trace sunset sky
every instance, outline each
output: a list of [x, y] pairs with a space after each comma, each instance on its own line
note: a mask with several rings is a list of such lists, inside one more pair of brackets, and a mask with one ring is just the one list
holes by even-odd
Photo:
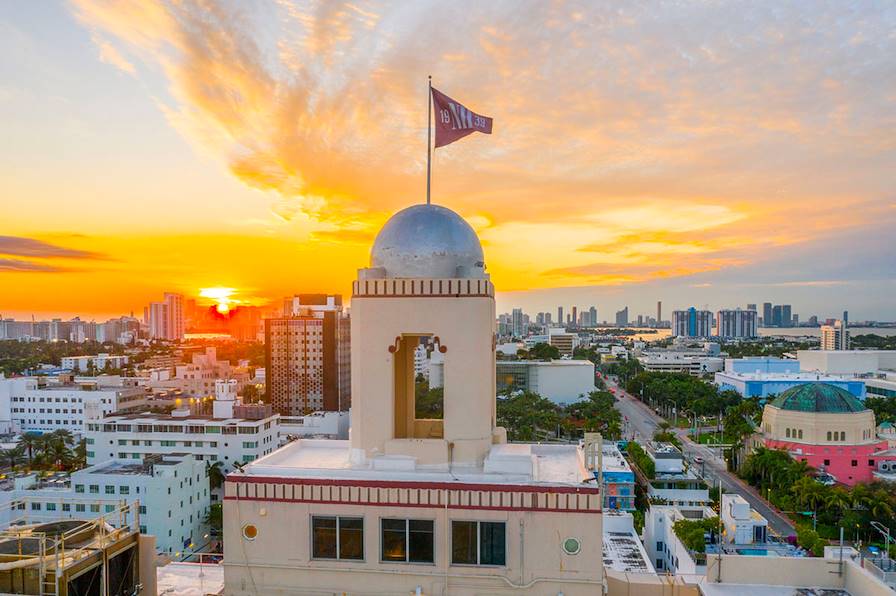
[[0, 316], [79, 315], [98, 318], [127, 313], [173, 289], [196, 297], [203, 287], [233, 287], [238, 300], [254, 304], [300, 291], [348, 292], [357, 267], [366, 266], [373, 235], [390, 214], [425, 197], [426, 74], [432, 74], [435, 86], [495, 121], [493, 135], [473, 135], [434, 153], [433, 201], [458, 211], [478, 230], [503, 311], [519, 305], [530, 311], [595, 304], [602, 320], [628, 304], [633, 315], [696, 305], [723, 308], [767, 301], [791, 303], [802, 318], [850, 310], [850, 319], [896, 320], [896, 9], [892, 3], [746, 2], [742, 3], [530, 2], [261, 2], [78, 0], [70, 2], [6, 1], [0, 8]]

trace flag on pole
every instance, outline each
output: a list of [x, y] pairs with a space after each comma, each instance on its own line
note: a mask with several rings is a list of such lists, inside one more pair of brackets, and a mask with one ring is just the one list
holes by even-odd
[[493, 119], [473, 112], [458, 102], [440, 92], [436, 88], [431, 88], [432, 99], [435, 110], [435, 139], [434, 148], [447, 145], [474, 132], [480, 132], [491, 135]]

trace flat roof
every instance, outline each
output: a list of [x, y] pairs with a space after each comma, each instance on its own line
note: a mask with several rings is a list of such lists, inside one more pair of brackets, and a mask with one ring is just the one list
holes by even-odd
[[704, 596], [740, 596], [747, 594], [754, 596], [850, 596], [849, 591], [838, 589], [812, 587], [782, 586], [747, 584], [717, 583], [707, 580], [699, 584], [700, 590]]
[[[573, 444], [553, 445], [511, 443], [492, 446], [483, 466], [455, 464], [448, 469], [447, 465], [417, 465], [413, 456], [382, 455], [359, 464], [351, 462], [351, 448], [349, 440], [315, 439], [298, 439], [243, 467], [242, 474], [249, 476], [299, 478], [410, 481], [417, 482], [451, 482], [497, 484], [584, 485], [593, 486], [593, 473], [586, 470], [582, 449]], [[241, 473], [235, 472], [229, 475], [237, 480]]]
[[172, 422], [184, 424], [207, 425], [236, 424], [241, 422], [260, 423], [275, 418], [278, 414], [273, 414], [269, 417], [257, 419], [237, 418], [216, 419], [209, 415], [191, 415], [188, 417], [178, 417], [169, 415], [153, 413], [134, 413], [132, 414], [114, 414], [95, 421], [104, 424], [111, 424], [135, 422], [138, 423], [172, 423]]
[[180, 596], [204, 596], [208, 594], [216, 594], [224, 589], [224, 579], [223, 564], [201, 563], [173, 562], [156, 568], [158, 594], [171, 593]]

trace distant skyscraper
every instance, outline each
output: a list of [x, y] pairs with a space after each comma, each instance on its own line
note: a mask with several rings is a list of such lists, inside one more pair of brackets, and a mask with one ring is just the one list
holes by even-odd
[[848, 328], [848, 311], [844, 310], [843, 313], [842, 318], [843, 326], [844, 328]]
[[767, 323], [766, 326], [781, 327], [783, 326], [783, 307], [780, 305], [773, 305], [772, 311], [771, 324]]
[[717, 314], [717, 336], [724, 338], [749, 338], [757, 336], [758, 317], [756, 310], [742, 310], [738, 308], [733, 310], [719, 310]]
[[185, 332], [183, 300], [183, 295], [175, 293], [164, 293], [164, 299], [167, 309], [166, 339], [175, 341], [179, 341], [183, 339]]
[[157, 339], [168, 339], [167, 335], [169, 326], [168, 323], [168, 305], [164, 302], [152, 302], [148, 308], [148, 330], [150, 338]]
[[832, 325], [825, 325], [821, 327], [821, 350], [850, 350], [850, 339], [848, 329], [843, 320], [835, 320]]
[[512, 336], [519, 338], [524, 337], [524, 331], [523, 314], [522, 309], [518, 308], [512, 309]]
[[661, 323], [662, 319], [662, 301], [657, 301], [657, 309], [656, 324], [658, 327]]
[[781, 326], [788, 327], [792, 325], [792, 318], [791, 305], [787, 304], [788, 305], [782, 305], [781, 310], [782, 314], [781, 319]]
[[577, 307], [573, 306], [571, 311], [572, 323], [573, 326], [578, 326], [579, 322], [577, 312]]
[[545, 314], [544, 312], [544, 319], [545, 325], [550, 326], [552, 323], [552, 316], [550, 312], [546, 312]]
[[773, 320], [773, 306], [771, 302], [763, 303], [763, 325], [766, 327], [770, 327], [774, 325]]
[[597, 314], [597, 310], [595, 306], [591, 306], [589, 309], [589, 317], [591, 326], [597, 326], [598, 322]]
[[628, 316], [629, 314], [627, 306], [621, 310], [616, 312], [615, 321], [617, 327], [624, 327], [628, 325]]
[[350, 370], [350, 320], [342, 311], [341, 296], [305, 294], [291, 298], [292, 311], [289, 315], [265, 320], [266, 374], [267, 392], [274, 410], [282, 415], [298, 416], [313, 411], [324, 410], [331, 411], [348, 409], [351, 403]]
[[747, 310], [751, 310], [756, 311], [757, 309], [757, 308], [756, 304], [747, 304]]
[[536, 324], [540, 326], [544, 326], [545, 322], [545, 313], [543, 312], [538, 312], [536, 316]]
[[562, 306], [558, 306], [557, 311], [557, 324], [562, 326], [564, 322], [564, 317], [563, 308]]
[[712, 337], [713, 317], [711, 311], [703, 310], [697, 310], [694, 306], [686, 310], [677, 310], [673, 311], [672, 331], [673, 336], [690, 337]]

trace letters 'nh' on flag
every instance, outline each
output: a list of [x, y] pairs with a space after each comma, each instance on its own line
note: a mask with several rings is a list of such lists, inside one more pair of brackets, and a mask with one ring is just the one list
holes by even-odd
[[445, 95], [436, 89], [432, 87], [432, 99], [435, 110], [435, 148], [447, 145], [474, 132], [480, 132], [491, 135], [493, 119], [473, 112], [458, 102]]

